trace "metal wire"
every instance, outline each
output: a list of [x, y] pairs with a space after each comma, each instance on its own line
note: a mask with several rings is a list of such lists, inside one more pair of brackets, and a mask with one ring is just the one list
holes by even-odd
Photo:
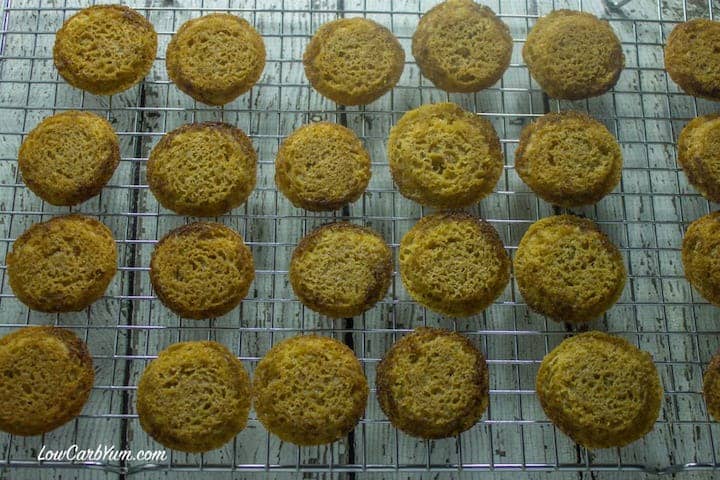
[[[94, 468], [123, 475], [144, 471], [328, 472], [591, 471], [640, 471], [656, 473], [720, 469], [715, 451], [720, 427], [709, 419], [702, 398], [702, 371], [719, 344], [715, 309], [693, 293], [684, 279], [680, 261], [680, 243], [687, 224], [711, 208], [689, 185], [675, 164], [675, 139], [685, 121], [714, 108], [679, 91], [664, 73], [662, 46], [675, 23], [694, 16], [713, 17], [711, 4], [626, 0], [599, 4], [580, 0], [487, 2], [511, 28], [515, 45], [511, 66], [499, 84], [474, 95], [447, 95], [422, 78], [408, 50], [419, 16], [435, 2], [363, 0], [192, 0], [179, 7], [164, 2], [127, 2], [154, 23], [161, 43], [153, 71], [142, 84], [111, 98], [96, 97], [67, 86], [51, 65], [54, 33], [67, 17], [90, 2], [67, 0], [4, 0], [0, 9], [0, 255], [5, 255], [14, 240], [31, 224], [69, 210], [41, 203], [24, 185], [17, 171], [16, 151], [25, 136], [46, 114], [80, 108], [104, 115], [119, 132], [122, 158], [118, 171], [100, 196], [72, 210], [96, 216], [112, 228], [119, 248], [119, 273], [104, 298], [83, 313], [51, 316], [30, 311], [15, 299], [0, 265], [0, 334], [28, 324], [52, 324], [72, 329], [88, 342], [96, 367], [97, 380], [90, 401], [78, 419], [42, 437], [23, 438], [0, 434], [0, 468]], [[390, 126], [407, 110], [428, 102], [451, 100], [489, 119], [499, 133], [507, 166], [493, 194], [471, 210], [497, 227], [511, 256], [529, 224], [557, 211], [530, 192], [514, 171], [513, 158], [521, 127], [546, 112], [571, 109], [584, 110], [604, 122], [619, 139], [626, 165], [620, 187], [596, 206], [574, 210], [595, 220], [622, 250], [629, 272], [628, 286], [616, 307], [590, 326], [624, 336], [654, 355], [667, 394], [654, 432], [626, 448], [589, 452], [576, 446], [546, 419], [534, 395], [534, 377], [542, 357], [574, 330], [529, 312], [513, 280], [503, 295], [483, 315], [452, 321], [416, 306], [395, 273], [389, 296], [360, 318], [331, 321], [303, 308], [294, 297], [287, 281], [288, 259], [297, 240], [315, 226], [339, 218], [371, 226], [382, 233], [395, 252], [402, 236], [426, 211], [397, 194], [389, 175], [384, 143]], [[376, 364], [397, 336], [419, 325], [441, 326], [465, 333], [486, 353], [491, 373], [491, 408], [478, 425], [454, 439], [428, 442], [413, 439], [394, 429], [379, 409], [373, 389], [364, 418], [349, 437], [327, 447], [303, 448], [284, 444], [266, 432], [252, 413], [249, 427], [224, 448], [200, 456], [175, 452], [161, 465], [132, 462], [37, 462], [39, 447], [64, 448], [74, 443], [92, 449], [100, 442], [137, 450], [163, 448], [142, 432], [134, 408], [136, 384], [146, 364], [168, 345], [179, 340], [215, 339], [231, 347], [250, 370], [274, 342], [307, 331], [336, 337], [354, 348], [372, 385]], [[192, 220], [162, 209], [148, 190], [144, 167], [150, 150], [163, 134], [188, 121], [223, 120], [240, 126], [250, 135], [259, 153], [259, 183], [248, 204], [218, 219], [241, 232], [255, 254], [257, 278], [244, 305], [224, 317], [207, 321], [183, 321], [167, 311], [153, 295], [147, 265], [155, 242], [172, 228]], [[627, 65], [616, 88], [602, 97], [578, 102], [560, 102], [547, 98], [531, 78], [519, 52], [534, 21], [554, 8], [582, 9], [607, 17], [621, 38]], [[220, 109], [197, 104], [169, 83], [164, 66], [164, 49], [173, 32], [187, 19], [217, 10], [244, 16], [263, 33], [268, 51], [267, 67], [258, 85], [250, 93]], [[365, 107], [338, 107], [311, 90], [304, 76], [301, 58], [305, 45], [319, 24], [343, 16], [367, 16], [392, 29], [409, 54], [400, 84], [385, 97]], [[331, 120], [351, 127], [363, 139], [373, 159], [373, 179], [363, 199], [335, 214], [315, 214], [296, 209], [276, 191], [273, 179], [274, 154], [283, 138], [304, 122]]]

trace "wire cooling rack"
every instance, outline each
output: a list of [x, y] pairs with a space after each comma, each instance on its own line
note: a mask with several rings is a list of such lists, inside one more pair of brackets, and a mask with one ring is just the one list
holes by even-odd
[[[410, 40], [421, 14], [435, 2], [403, 0], [161, 0], [128, 2], [152, 21], [159, 35], [158, 59], [145, 82], [117, 96], [99, 98], [66, 85], [51, 64], [54, 34], [65, 18], [91, 2], [68, 0], [2, 0], [0, 46], [0, 259], [28, 226], [69, 210], [44, 204], [25, 187], [17, 171], [17, 150], [25, 134], [47, 115], [70, 109], [85, 109], [106, 116], [120, 135], [122, 162], [103, 194], [73, 210], [98, 217], [113, 230], [119, 249], [119, 272], [104, 298], [80, 314], [49, 315], [30, 311], [13, 296], [3, 268], [0, 272], [0, 334], [28, 324], [53, 324], [72, 329], [88, 342], [96, 368], [96, 384], [81, 417], [42, 437], [0, 436], [0, 478], [37, 478], [51, 469], [80, 478], [149, 476], [180, 472], [192, 479], [200, 470], [226, 472], [229, 478], [279, 472], [317, 472], [349, 479], [366, 472], [368, 477], [411, 476], [409, 472], [512, 471], [619, 472], [673, 473], [688, 470], [719, 470], [720, 425], [709, 420], [701, 394], [702, 370], [719, 345], [717, 311], [692, 292], [682, 273], [679, 248], [686, 225], [712, 208], [689, 185], [675, 163], [675, 138], [689, 118], [715, 110], [714, 104], [686, 96], [665, 76], [662, 48], [669, 32], [679, 20], [713, 14], [710, 1], [623, 0], [618, 2], [514, 0], [486, 1], [511, 28], [515, 46], [511, 65], [499, 85], [473, 95], [447, 95], [422, 78], [410, 54]], [[300, 306], [287, 280], [288, 260], [297, 241], [314, 226], [340, 218], [377, 228], [396, 251], [403, 234], [426, 212], [394, 191], [384, 152], [389, 127], [406, 111], [425, 103], [451, 100], [491, 120], [499, 133], [506, 159], [505, 171], [493, 194], [472, 210], [497, 227], [511, 255], [529, 224], [557, 211], [539, 199], [519, 180], [512, 163], [521, 127], [545, 112], [567, 109], [585, 110], [606, 124], [621, 142], [625, 163], [621, 186], [595, 206], [573, 211], [596, 220], [622, 250], [630, 277], [621, 300], [606, 316], [588, 326], [623, 336], [654, 355], [666, 391], [661, 413], [653, 432], [628, 447], [590, 452], [578, 447], [548, 422], [533, 392], [539, 360], [571, 331], [528, 310], [513, 281], [499, 299], [483, 314], [454, 322], [414, 305], [396, 274], [388, 297], [360, 318], [331, 321]], [[427, 442], [408, 437], [390, 426], [372, 391], [364, 418], [349, 436], [329, 446], [299, 449], [268, 434], [252, 413], [249, 426], [224, 448], [199, 456], [172, 452], [161, 465], [127, 461], [91, 462], [37, 462], [39, 449], [112, 445], [119, 449], [163, 449], [141, 430], [135, 410], [136, 384], [146, 364], [162, 349], [179, 340], [214, 339], [232, 348], [250, 370], [275, 341], [304, 332], [329, 334], [349, 344], [361, 360], [371, 386], [378, 361], [398, 335], [420, 325], [442, 326], [464, 332], [487, 354], [491, 375], [491, 407], [480, 423], [456, 438]], [[259, 154], [259, 184], [246, 205], [218, 219], [241, 232], [255, 256], [257, 275], [248, 298], [229, 315], [206, 321], [180, 320], [157, 301], [149, 283], [148, 266], [154, 243], [171, 229], [192, 220], [161, 208], [148, 190], [145, 173], [148, 154], [162, 134], [190, 121], [221, 120], [240, 126], [250, 135]], [[614, 91], [597, 98], [573, 103], [548, 99], [529, 75], [519, 52], [536, 18], [555, 8], [583, 9], [609, 19], [622, 42], [627, 64]], [[194, 103], [167, 81], [163, 55], [171, 36], [185, 20], [213, 11], [229, 11], [250, 20], [265, 37], [269, 61], [256, 88], [221, 109]], [[342, 17], [367, 16], [392, 29], [406, 49], [407, 60], [401, 82], [392, 92], [366, 107], [338, 107], [310, 89], [300, 59], [310, 36], [321, 23]], [[364, 198], [335, 214], [314, 214], [294, 208], [274, 187], [273, 162], [280, 141], [299, 125], [324, 119], [349, 126], [362, 137], [373, 159], [373, 177]]]

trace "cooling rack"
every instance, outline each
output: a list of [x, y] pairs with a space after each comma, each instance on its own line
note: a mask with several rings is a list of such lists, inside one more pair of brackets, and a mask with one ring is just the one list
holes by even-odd
[[[106, 116], [120, 135], [122, 160], [116, 173], [101, 195], [72, 210], [96, 216], [113, 230], [119, 249], [119, 271], [104, 298], [82, 313], [51, 315], [30, 311], [14, 297], [0, 266], [0, 335], [27, 324], [53, 324], [73, 330], [88, 342], [96, 368], [96, 386], [80, 418], [42, 437], [0, 436], [0, 478], [56, 476], [79, 478], [154, 478], [174, 472], [184, 478], [195, 478], [199, 472], [224, 472], [227, 478], [300, 472], [324, 477], [408, 478], [418, 471], [452, 478], [460, 472], [551, 471], [574, 478], [622, 472], [674, 473], [686, 470], [717, 472], [720, 425], [709, 421], [701, 394], [702, 370], [718, 346], [718, 311], [699, 298], [684, 279], [679, 248], [687, 224], [714, 208], [694, 192], [675, 164], [675, 141], [680, 128], [693, 116], [714, 111], [716, 105], [684, 95], [665, 75], [662, 48], [673, 25], [690, 17], [713, 17], [711, 1], [622, 0], [617, 2], [516, 0], [484, 1], [510, 26], [515, 43], [511, 65], [499, 84], [477, 94], [445, 94], [421, 77], [410, 53], [411, 38], [421, 14], [437, 2], [402, 0], [153, 0], [127, 2], [153, 22], [159, 35], [158, 59], [144, 83], [113, 97], [97, 97], [72, 88], [59, 78], [51, 62], [54, 33], [68, 16], [92, 2], [69, 0], [1, 0], [0, 49], [0, 259], [28, 226], [69, 210], [44, 204], [24, 186], [17, 170], [17, 150], [26, 133], [48, 114], [80, 108]], [[662, 411], [652, 434], [628, 447], [589, 452], [577, 446], [548, 422], [534, 394], [534, 380], [540, 360], [572, 330], [528, 311], [513, 280], [499, 299], [481, 315], [455, 321], [433, 314], [413, 303], [395, 274], [389, 296], [360, 318], [330, 320], [302, 307], [292, 294], [286, 271], [294, 245], [310, 228], [339, 218], [378, 229], [396, 252], [400, 238], [426, 212], [394, 191], [384, 151], [389, 128], [406, 111], [425, 103], [451, 100], [491, 120], [501, 139], [507, 166], [494, 192], [471, 210], [496, 226], [511, 256], [529, 224], [557, 211], [531, 193], [514, 172], [513, 156], [522, 127], [543, 113], [565, 109], [584, 110], [604, 122], [620, 141], [626, 162], [620, 187], [594, 207], [573, 210], [595, 220], [621, 249], [630, 276], [619, 304], [588, 326], [623, 336], [654, 355], [665, 389]], [[297, 448], [268, 434], [252, 413], [248, 427], [224, 448], [199, 456], [170, 451], [166, 462], [37, 462], [41, 446], [56, 449], [113, 445], [118, 449], [160, 449], [140, 428], [135, 409], [136, 385], [145, 365], [169, 344], [183, 340], [214, 339], [232, 348], [250, 371], [275, 341], [307, 331], [330, 335], [350, 345], [359, 357], [372, 386], [376, 364], [398, 335], [420, 325], [439, 326], [465, 332], [487, 355], [491, 376], [491, 407], [480, 423], [456, 438], [425, 442], [395, 431], [380, 410], [373, 390], [363, 420], [349, 436], [329, 446]], [[208, 321], [183, 321], [159, 304], [149, 283], [148, 266], [154, 243], [171, 229], [192, 220], [161, 208], [148, 190], [145, 171], [148, 154], [162, 134], [190, 121], [222, 120], [240, 126], [250, 135], [259, 154], [258, 186], [246, 205], [218, 219], [241, 233], [253, 251], [258, 272], [248, 298], [230, 314]], [[229, 11], [248, 19], [265, 37], [268, 60], [262, 79], [252, 91], [221, 109], [194, 103], [167, 81], [163, 55], [171, 36], [185, 20], [213, 11]], [[608, 19], [621, 39], [627, 64], [615, 89], [599, 98], [576, 102], [560, 102], [547, 98], [529, 75], [519, 52], [536, 18], [556, 8], [582, 9]], [[393, 92], [364, 107], [340, 107], [318, 95], [307, 85], [301, 61], [305, 45], [318, 25], [337, 17], [367, 16], [390, 28], [402, 42], [408, 56], [402, 78]], [[314, 214], [294, 208], [274, 187], [273, 162], [280, 141], [299, 125], [323, 119], [347, 125], [360, 135], [373, 158], [372, 179], [363, 199], [334, 214]]]

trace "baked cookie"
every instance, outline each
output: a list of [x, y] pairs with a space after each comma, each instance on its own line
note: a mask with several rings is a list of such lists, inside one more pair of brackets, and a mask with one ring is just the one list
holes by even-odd
[[576, 100], [601, 95], [616, 85], [625, 61], [620, 41], [608, 22], [600, 19], [589, 13], [563, 9], [554, 11], [539, 19], [529, 33], [522, 51], [523, 57], [532, 76], [549, 96], [561, 99]]
[[468, 316], [484, 310], [502, 293], [510, 278], [510, 261], [497, 231], [488, 223], [464, 212], [453, 212], [425, 216], [404, 235], [400, 244], [399, 255], [399, 269], [404, 286], [417, 302], [437, 312], [454, 317]]
[[176, 84], [179, 89], [198, 101], [211, 105], [222, 105], [228, 103], [249, 90], [259, 79], [264, 69], [266, 53], [262, 37], [246, 20], [231, 14], [217, 13], [186, 21], [173, 36], [167, 48], [166, 65], [169, 78]]
[[240, 235], [233, 230], [219, 223], [195, 222], [172, 230], [156, 245], [150, 264], [150, 277], [155, 292], [164, 305], [177, 314], [185, 318], [202, 319], [224, 315], [236, 307], [247, 294], [250, 285], [254, 278], [254, 264], [252, 254]]
[[527, 304], [531, 309], [556, 321], [575, 323], [587, 322], [600, 316], [618, 300], [625, 285], [626, 271], [620, 251], [592, 220], [569, 215], [558, 215], [542, 219], [532, 224], [521, 240], [513, 262], [517, 285]]
[[720, 202], [720, 114], [710, 114], [693, 119], [684, 127], [679, 136], [678, 143], [678, 162], [687, 176], [690, 183], [709, 201]]
[[720, 422], [720, 352], [717, 352], [712, 358], [703, 377], [703, 393], [708, 412], [713, 419]]
[[393, 179], [402, 195], [423, 205], [442, 209], [463, 208], [476, 203], [492, 192], [504, 168], [504, 162], [499, 139], [492, 124], [474, 113], [467, 112], [454, 103], [440, 103], [421, 106], [404, 114], [400, 120], [391, 130], [388, 142], [388, 159]]
[[20, 148], [18, 155], [18, 165], [25, 184], [38, 196], [52, 205], [69, 206], [81, 203], [100, 193], [104, 185], [109, 181], [118, 165], [120, 158], [118, 138], [111, 126], [105, 119], [90, 113], [75, 111], [69, 111], [47, 117], [41, 122], [27, 135]]
[[20, 328], [0, 339], [0, 388], [0, 429], [14, 435], [39, 435], [55, 429], [78, 416], [89, 397], [94, 381], [93, 363], [86, 344], [70, 331], [50, 326]]
[[392, 253], [382, 237], [373, 230], [344, 222], [338, 222], [321, 226], [302, 238], [292, 255], [289, 272], [290, 280], [293, 290], [303, 304], [313, 310], [330, 317], [341, 318], [359, 315], [373, 306], [384, 297], [389, 287], [392, 273]]
[[360, 140], [353, 131], [343, 126], [326, 122], [320, 122], [302, 126], [291, 134], [281, 145], [275, 161], [275, 181], [281, 192], [297, 207], [313, 211], [330, 211], [339, 209], [349, 203], [356, 201], [366, 189], [371, 175], [371, 159]]
[[394, 426], [413, 436], [429, 439], [451, 437], [469, 429], [477, 423], [489, 405], [489, 372], [484, 356], [467, 338], [459, 334], [441, 329], [421, 327], [397, 341], [388, 351], [378, 366], [376, 380], [378, 400], [383, 411]]
[[109, 228], [97, 220], [83, 215], [72, 214], [56, 217], [48, 221], [34, 224], [15, 240], [12, 251], [7, 254], [6, 263], [10, 286], [18, 299], [32, 309], [52, 313], [83, 310], [102, 296], [115, 275], [117, 268], [117, 253], [115, 241]]
[[568, 338], [544, 357], [539, 369], [536, 382], [537, 394], [543, 409], [551, 421], [563, 432], [579, 444], [589, 449], [620, 447], [639, 439], [652, 430], [659, 413], [663, 396], [663, 391], [659, 376], [650, 354], [639, 349], [622, 338], [595, 331], [591, 331]]
[[147, 179], [151, 190], [162, 206], [183, 215], [202, 216], [219, 216], [237, 207], [246, 201], [256, 184], [257, 156], [250, 139], [238, 128], [222, 123], [207, 122], [184, 125], [165, 135], [153, 149], [147, 162]]
[[690, 225], [685, 234], [682, 245], [682, 261], [686, 277], [691, 285], [708, 301], [716, 306], [720, 306], [720, 259], [716, 253], [720, 247], [720, 212], [713, 212], [696, 220]]
[[603, 124], [583, 113], [571, 111], [558, 113], [548, 113], [536, 121], [525, 126], [521, 134], [518, 148], [515, 153], [515, 169], [522, 180], [540, 197], [549, 202], [566, 208], [594, 204], [613, 190], [620, 181], [623, 167], [622, 153], [616, 139]]
[[265, 428], [285, 441], [300, 445], [319, 445], [333, 442], [348, 434], [363, 416], [369, 391], [366, 379], [359, 361], [351, 349], [340, 342], [329, 337], [306, 335], [287, 339], [271, 348], [258, 364], [254, 373], [253, 391], [254, 405], [258, 418]]
[[156, 55], [157, 45], [157, 35], [151, 23], [143, 16], [134, 10], [123, 5], [97, 5], [83, 9], [65, 21], [56, 35], [53, 52], [54, 62], [59, 74], [71, 85], [97, 95], [110, 95], [124, 91], [139, 82], [149, 73]]
[[404, 67], [405, 55], [403, 48], [390, 30], [371, 20], [363, 18], [336, 19], [323, 24], [311, 39], [304, 53], [303, 60], [306, 76], [314, 88], [322, 95], [342, 105], [362, 105], [370, 103], [391, 90], [399, 80]]
[[193, 341], [173, 344], [159, 353], [158, 357], [147, 366], [140, 379], [137, 392], [137, 410], [142, 428], [154, 439], [168, 448], [188, 452], [204, 452], [221, 447], [246, 427], [252, 400], [250, 378], [242, 364], [225, 346], [213, 341]]
[[509, 66], [513, 47], [512, 39], [508, 26], [498, 18], [490, 8], [476, 3], [472, 0], [447, 0], [428, 11], [421, 19], [412, 39], [412, 53], [423, 75], [430, 79], [436, 87], [449, 92], [476, 92], [489, 87], [498, 81]]
[[720, 22], [702, 18], [696, 18], [679, 24], [675, 27], [668, 38], [664, 51], [666, 69], [671, 78], [688, 94], [716, 101], [720, 101], [720, 58], [718, 57], [717, 46], [720, 42]]

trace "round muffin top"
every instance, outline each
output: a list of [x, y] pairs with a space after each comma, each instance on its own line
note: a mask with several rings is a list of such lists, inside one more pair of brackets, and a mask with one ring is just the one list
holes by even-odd
[[576, 323], [587, 322], [601, 315], [617, 301], [625, 285], [626, 272], [622, 257], [618, 249], [604, 233], [590, 220], [570, 215], [556, 215], [539, 220], [531, 226], [520, 241], [513, 264], [518, 288], [530, 308], [556, 321]]
[[389, 287], [392, 273], [392, 253], [382, 237], [372, 230], [345, 222], [338, 222], [322, 226], [316, 229], [302, 239], [293, 253], [289, 272], [292, 288], [302, 303], [313, 310], [328, 316], [337, 318], [357, 316], [367, 310], [384, 297]]
[[304, 53], [303, 60], [306, 75], [313, 87], [322, 95], [340, 104], [347, 105], [362, 105], [372, 102], [393, 88], [398, 81], [404, 68], [405, 54], [399, 42], [389, 30], [376, 22], [363, 18], [333, 20], [322, 25], [311, 39]]
[[686, 277], [692, 286], [708, 301], [716, 306], [720, 306], [720, 256], [716, 255], [720, 247], [720, 212], [713, 212], [697, 219], [690, 225], [685, 234], [682, 245], [682, 260]]
[[693, 119], [684, 127], [679, 136], [678, 143], [678, 162], [687, 176], [690, 183], [707, 199], [714, 202], [720, 202], [720, 114], [710, 114]]
[[601, 20], [589, 13], [570, 10], [556, 10], [545, 16], [540, 18], [529, 33], [522, 52], [531, 74], [547, 94], [554, 98], [574, 100], [601, 95], [615, 85], [624, 66], [624, 56], [620, 42], [613, 30], [607, 21]]
[[642, 437], [652, 429], [659, 414], [663, 393], [659, 376], [650, 354], [639, 349], [624, 339], [601, 332], [591, 331], [568, 338], [549, 353], [543, 360], [537, 375], [536, 388], [541, 405], [552, 422], [563, 432], [584, 447], [593, 449], [624, 446]]
[[138, 384], [137, 399], [137, 409], [141, 426], [152, 437], [166, 447], [187, 452], [203, 452], [219, 448], [230, 440], [246, 426], [252, 399], [250, 379], [243, 365], [225, 346], [213, 341], [176, 342], [159, 353], [158, 357], [146, 367]]
[[161, 239], [154, 250], [150, 265], [150, 278], [158, 298], [175, 313], [185, 318], [202, 319], [224, 315], [236, 307], [247, 294], [250, 285], [254, 277], [254, 266], [252, 254], [240, 235], [233, 230], [219, 223], [197, 222], [174, 229]]
[[7, 254], [6, 262], [10, 285], [17, 298], [34, 310], [52, 313], [82, 310], [101, 297], [117, 271], [117, 253], [115, 241], [109, 228], [97, 220], [86, 216], [73, 214], [54, 218], [48, 221], [34, 224], [15, 240], [12, 251]]
[[118, 139], [110, 124], [104, 119], [94, 114], [76, 111], [69, 111], [47, 117], [30, 132], [22, 143], [18, 155], [18, 165], [24, 181], [31, 190], [42, 199], [53, 205], [68, 206], [79, 204], [98, 194], [109, 180], [119, 164], [120, 156]]
[[15, 435], [37, 435], [48, 432], [66, 423], [78, 415], [89, 397], [94, 380], [93, 364], [86, 344], [70, 331], [50, 326], [22, 328], [0, 339], [0, 371], [4, 373], [0, 378], [0, 401], [3, 407], [0, 411], [0, 429]]
[[708, 412], [716, 421], [720, 421], [720, 352], [717, 352], [712, 358], [703, 377], [703, 393]]
[[361, 365], [352, 350], [340, 342], [328, 337], [308, 335], [287, 339], [273, 346], [258, 364], [254, 373], [253, 392], [255, 409], [259, 419], [266, 428], [282, 440], [301, 445], [318, 445], [333, 442], [349, 433], [359, 421], [365, 409], [369, 390]]
[[336, 210], [358, 199], [366, 189], [371, 175], [371, 158], [353, 131], [343, 126], [326, 122], [320, 122], [302, 126], [291, 134], [281, 145], [276, 158], [275, 167], [275, 179], [278, 187], [289, 200], [297, 207], [313, 211], [327, 211]]
[[593, 204], [612, 191], [620, 181], [623, 162], [621, 150], [615, 138], [603, 124], [583, 113], [571, 111], [556, 113], [549, 113], [524, 128], [515, 155], [515, 167], [519, 176], [538, 196], [551, 203], [565, 207], [570, 207]]
[[450, 437], [469, 429], [479, 420], [489, 404], [489, 374], [486, 362], [481, 352], [464, 336], [446, 330], [421, 327], [397, 341], [388, 351], [377, 369], [377, 394], [381, 408], [396, 427], [413, 436], [432, 439]]
[[152, 150], [147, 165], [147, 179], [151, 190], [162, 206], [183, 215], [206, 216], [219, 216], [242, 204], [246, 201], [256, 184], [257, 156], [250, 140], [241, 129], [227, 124], [208, 122], [184, 125], [165, 135]]
[[504, 162], [499, 139], [491, 123], [475, 114], [465, 111], [453, 102], [423, 105], [406, 113], [391, 130], [388, 142], [388, 159], [393, 178], [402, 195], [423, 205], [438, 208], [460, 208], [472, 205], [489, 194], [495, 186], [503, 170]]
[[173, 37], [167, 48], [166, 66], [170, 79], [177, 85], [179, 89], [197, 100], [210, 105], [224, 105], [249, 90], [259, 79], [264, 69], [266, 53], [262, 37], [246, 20], [231, 14], [217, 13], [186, 21]]
[[498, 81], [510, 64], [513, 44], [509, 29], [494, 13], [489, 7], [480, 5], [471, 0], [448, 0], [432, 8], [421, 18], [412, 40], [412, 52], [423, 75], [430, 79], [438, 87], [449, 92], [475, 92], [488, 87]]
[[720, 100], [720, 58], [718, 57], [717, 46], [720, 42], [720, 22], [702, 18], [696, 18], [678, 24], [669, 35], [665, 49], [665, 67], [671, 78], [688, 94], [716, 101]]
[[498, 233], [490, 224], [464, 212], [434, 214], [423, 217], [402, 239], [399, 252], [400, 273], [405, 287], [415, 300], [433, 310], [451, 316], [468, 316], [483, 310], [503, 291], [510, 278], [510, 261]]
[[97, 5], [83, 9], [65, 21], [62, 27], [57, 32], [53, 51], [54, 63], [60, 75], [70, 84], [94, 94], [109, 95], [121, 92], [142, 80], [150, 70], [156, 55], [157, 45], [157, 35], [152, 25], [148, 20], [133, 9], [120, 5]]

